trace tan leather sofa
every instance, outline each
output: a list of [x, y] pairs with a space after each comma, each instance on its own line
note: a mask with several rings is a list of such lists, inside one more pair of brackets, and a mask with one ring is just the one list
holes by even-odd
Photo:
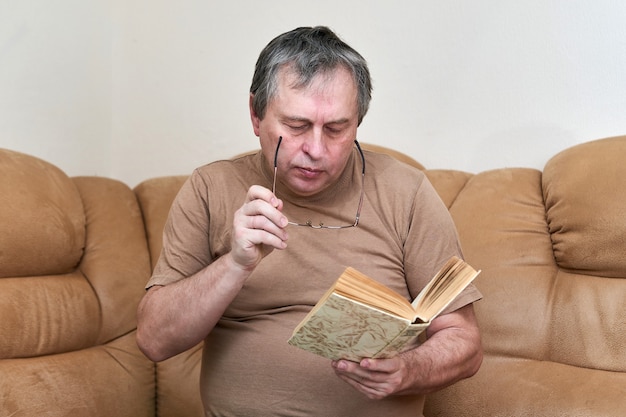
[[427, 401], [427, 416], [626, 416], [626, 136], [585, 143], [563, 151], [549, 160], [542, 172], [531, 169], [500, 169], [472, 175], [451, 171], [427, 171], [428, 175], [447, 203], [458, 228], [466, 257], [474, 265], [483, 271], [477, 282], [485, 298], [475, 305], [483, 337], [485, 357], [482, 367], [476, 375], [430, 397]]
[[69, 178], [57, 168], [48, 163], [24, 154], [0, 149], [0, 416], [70, 416], [135, 417], [155, 415], [155, 366], [138, 351], [135, 340], [136, 306], [143, 292], [143, 284], [150, 273], [150, 263], [141, 212], [134, 193], [125, 184], [105, 178]]
[[[590, 142], [563, 151], [550, 160], [543, 171], [521, 168], [506, 168], [473, 174], [452, 170], [425, 170], [456, 221], [467, 260], [482, 271], [477, 283], [485, 298], [476, 305], [486, 357], [478, 374], [427, 398], [426, 416], [626, 416], [626, 163], [626, 136]], [[151, 178], [133, 189], [111, 179], [87, 177], [70, 178], [49, 163], [15, 152], [0, 150], [0, 416], [201, 416], [198, 382], [201, 346], [156, 365], [144, 358], [135, 346], [135, 309], [161, 246], [161, 232], [169, 206], [186, 176]], [[396, 153], [408, 163], [424, 168], [413, 160]]]

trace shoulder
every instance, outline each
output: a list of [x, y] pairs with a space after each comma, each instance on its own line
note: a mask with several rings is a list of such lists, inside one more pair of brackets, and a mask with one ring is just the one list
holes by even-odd
[[260, 163], [261, 153], [251, 153], [231, 159], [216, 160], [196, 168], [194, 174], [201, 177], [207, 177], [213, 175], [219, 175], [223, 173], [229, 174], [233, 172], [238, 171], [253, 169], [256, 171]]
[[397, 186], [410, 184], [412, 188], [416, 186], [420, 186], [424, 181], [428, 181], [423, 171], [414, 166], [400, 160], [395, 157], [388, 154], [369, 150], [362, 150], [366, 161], [366, 177], [374, 178], [375, 182], [382, 182]]
[[424, 212], [433, 211], [447, 214], [447, 210], [440, 197], [424, 172], [416, 167], [400, 161], [389, 155], [376, 152], [364, 151], [366, 162], [365, 186], [368, 194], [372, 196], [376, 195], [381, 204], [387, 206], [402, 207], [406, 210]]
[[369, 143], [362, 143], [361, 146], [362, 149], [388, 155], [401, 162], [403, 162], [420, 170], [424, 170], [425, 168], [422, 164], [407, 154], [401, 151], [391, 148], [380, 145]]
[[219, 196], [219, 200], [230, 198], [242, 199], [241, 197], [253, 183], [263, 183], [264, 179], [257, 155], [248, 155], [234, 160], [220, 160], [208, 163], [193, 170], [176, 195], [175, 204], [183, 206], [195, 205], [207, 207], [210, 200], [215, 200], [214, 196]]
[[229, 187], [237, 183], [246, 183], [254, 179], [256, 180], [261, 173], [260, 167], [262, 162], [260, 153], [248, 154], [232, 159], [214, 161], [199, 167], [194, 170], [189, 179], [190, 184], [191, 182], [196, 187], [200, 186], [211, 188], [215, 187], [220, 188], [225, 187]]

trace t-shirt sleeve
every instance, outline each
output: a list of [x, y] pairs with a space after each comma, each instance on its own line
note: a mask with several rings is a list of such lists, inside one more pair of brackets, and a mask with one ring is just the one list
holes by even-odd
[[162, 250], [151, 278], [147, 284], [146, 288], [156, 285], [167, 285], [192, 275], [207, 266], [212, 262], [209, 244], [209, 230], [210, 220], [208, 206], [208, 198], [207, 185], [204, 179], [196, 169], [183, 185], [172, 205], [164, 228]]
[[[412, 217], [407, 238], [405, 244], [405, 258], [404, 262], [408, 288], [412, 298], [416, 297], [421, 289], [432, 279], [437, 272], [452, 256], [464, 257], [455, 224], [447, 208], [428, 179], [424, 175], [415, 194]], [[481, 292], [471, 283], [441, 314], [446, 314], [482, 298]]]

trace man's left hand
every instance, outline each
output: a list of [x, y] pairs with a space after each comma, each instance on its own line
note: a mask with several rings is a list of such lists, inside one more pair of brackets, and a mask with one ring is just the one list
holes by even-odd
[[332, 364], [336, 374], [347, 383], [371, 399], [382, 399], [390, 395], [398, 393], [402, 390], [402, 384], [405, 379], [406, 367], [400, 355], [390, 359], [363, 359], [358, 363], [346, 360], [333, 361]]

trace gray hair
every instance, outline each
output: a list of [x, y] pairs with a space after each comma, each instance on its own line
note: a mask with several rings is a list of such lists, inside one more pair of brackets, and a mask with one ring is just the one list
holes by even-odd
[[367, 64], [364, 58], [355, 50], [344, 42], [332, 31], [328, 28], [323, 26], [316, 27], [301, 27], [285, 33], [275, 38], [262, 50], [256, 63], [250, 91], [253, 96], [252, 103], [252, 108], [260, 119], [264, 118], [267, 106], [277, 92], [278, 86], [278, 75], [281, 69], [286, 68], [291, 69], [298, 79], [295, 88], [307, 87], [316, 75], [334, 70], [341, 65], [351, 73], [357, 88], [358, 124], [361, 123], [368, 110], [371, 98], [372, 84]]

